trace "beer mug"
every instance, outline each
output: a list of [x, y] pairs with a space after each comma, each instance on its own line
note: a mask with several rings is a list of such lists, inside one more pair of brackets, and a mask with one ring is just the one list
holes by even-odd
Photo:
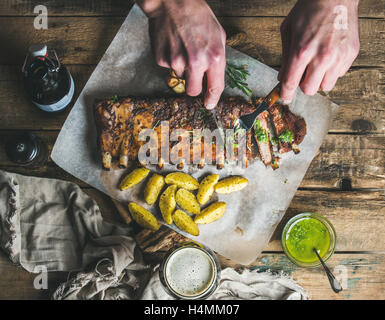
[[184, 242], [169, 250], [163, 260], [160, 266], [159, 273], [160, 280], [166, 292], [173, 297], [177, 299], [205, 299], [214, 293], [218, 286], [220, 277], [220, 266], [213, 252], [208, 248], [196, 242]]

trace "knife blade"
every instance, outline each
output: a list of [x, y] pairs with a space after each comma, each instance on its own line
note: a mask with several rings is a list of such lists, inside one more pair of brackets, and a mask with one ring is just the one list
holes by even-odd
[[265, 97], [261, 103], [257, 106], [255, 111], [249, 114], [241, 116], [238, 120], [238, 125], [240, 125], [243, 129], [248, 130], [252, 128], [258, 115], [267, 110], [280, 98], [280, 83], [278, 83], [270, 93]]

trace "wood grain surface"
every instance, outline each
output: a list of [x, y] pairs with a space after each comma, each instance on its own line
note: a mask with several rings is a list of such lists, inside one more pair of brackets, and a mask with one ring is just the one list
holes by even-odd
[[[47, 5], [49, 11], [49, 15], [56, 16], [124, 16], [128, 13], [134, 1], [132, 0], [51, 0], [43, 2]], [[252, 16], [286, 16], [295, 4], [297, 0], [270, 0], [267, 5], [266, 0], [208, 0], [207, 2], [217, 16], [241, 16], [245, 17]], [[34, 16], [33, 11], [35, 6], [42, 4], [39, 0], [4, 0], [0, 2], [0, 8], [1, 16]], [[381, 18], [385, 18], [383, 2], [375, 0], [360, 0], [359, 9], [359, 17]]]
[[[47, 30], [35, 30], [33, 24], [34, 17], [0, 17], [0, 30], [8, 30], [0, 35], [0, 41], [8, 44], [0, 52], [0, 64], [12, 64], [21, 65], [25, 56], [26, 48], [29, 44], [43, 40], [51, 47], [55, 48], [63, 63], [68, 64], [94, 64], [98, 63], [123, 21], [124, 17], [50, 17]], [[279, 28], [284, 18], [278, 17], [224, 17], [219, 19], [229, 36], [240, 31], [245, 32], [251, 44], [248, 48], [248, 54], [255, 57], [261, 55], [264, 59], [265, 63], [271, 66], [279, 66], [281, 61], [281, 41]], [[358, 66], [384, 66], [383, 46], [385, 35], [385, 19], [360, 19], [359, 23], [361, 43], [360, 53], [353, 65]]]

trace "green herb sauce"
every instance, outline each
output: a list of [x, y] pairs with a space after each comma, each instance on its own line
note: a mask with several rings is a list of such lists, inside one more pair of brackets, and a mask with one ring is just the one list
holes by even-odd
[[306, 217], [297, 221], [292, 225], [290, 227], [286, 235], [286, 246], [292, 257], [298, 261], [306, 263], [312, 263], [318, 261], [318, 258], [312, 248], [316, 248], [322, 259], [328, 251], [330, 244], [330, 235], [328, 230], [322, 222], [314, 218]]
[[293, 134], [290, 130], [286, 129], [279, 137], [279, 140], [282, 142], [286, 143], [290, 143], [292, 142], [294, 138]]

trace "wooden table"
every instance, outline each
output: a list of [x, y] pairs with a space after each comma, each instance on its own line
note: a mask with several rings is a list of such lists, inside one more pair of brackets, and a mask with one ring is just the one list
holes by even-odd
[[[385, 107], [384, 74], [385, 0], [360, 0], [360, 19], [361, 51], [353, 66], [346, 76], [339, 80], [330, 97], [341, 106], [331, 124], [329, 132], [318, 154], [312, 163], [283, 220], [266, 249], [251, 267], [261, 270], [269, 269], [288, 273], [305, 288], [313, 299], [385, 299], [385, 293]], [[35, 30], [33, 26], [34, 15], [33, 10], [41, 1], [24, 0], [0, 1], [0, 40], [2, 44], [0, 54], [0, 168], [16, 173], [69, 180], [78, 184], [99, 203], [104, 216], [110, 221], [123, 222], [111, 199], [60, 169], [48, 158], [43, 166], [26, 168], [15, 165], [6, 158], [3, 146], [8, 137], [20, 130], [27, 129], [37, 134], [51, 149], [69, 111], [53, 115], [41, 112], [30, 103], [24, 93], [20, 69], [28, 47], [33, 42], [43, 42], [56, 49], [60, 58], [69, 68], [76, 82], [76, 95], [81, 90], [119, 28], [132, 5], [126, 0], [94, 0], [73, 1], [57, 0], [48, 2], [49, 30]], [[296, 0], [278, 1], [249, 0], [235, 1], [208, 0], [229, 35], [240, 31], [246, 33], [248, 41], [238, 48], [253, 57], [260, 58], [267, 64], [278, 69], [281, 58], [280, 24]], [[304, 269], [297, 267], [288, 260], [282, 251], [279, 239], [283, 224], [295, 214], [308, 211], [316, 212], [330, 219], [337, 231], [338, 243], [336, 252], [329, 262], [331, 269], [337, 266], [336, 273], [346, 273], [345, 290], [337, 295], [331, 291], [326, 277], [321, 269]], [[35, 276], [11, 264], [2, 252], [0, 258], [0, 298], [9, 299], [48, 298], [58, 284], [66, 279], [67, 273], [53, 273], [49, 275], [49, 289], [37, 291], [33, 286]], [[159, 255], [175, 242], [182, 241], [183, 237], [163, 227], [158, 234], [139, 229], [136, 236], [143, 250], [151, 256]], [[221, 259], [224, 266], [234, 264], [225, 259]]]

